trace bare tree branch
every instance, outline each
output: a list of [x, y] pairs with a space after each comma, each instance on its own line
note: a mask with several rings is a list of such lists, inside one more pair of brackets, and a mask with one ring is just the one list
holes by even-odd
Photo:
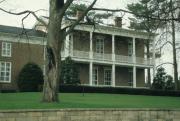
[[69, 6], [70, 6], [73, 1], [74, 0], [67, 0], [62, 9], [60, 15], [60, 17], [63, 17], [65, 12]]
[[161, 64], [157, 66], [156, 65], [156, 69], [163, 65], [165, 65], [169, 64], [174, 65], [174, 64], [170, 62], [166, 62]]
[[[16, 15], [30, 14], [34, 16], [38, 22], [39, 20], [40, 24], [41, 22], [46, 28], [47, 26], [46, 22], [38, 17], [35, 13], [36, 12], [40, 11], [38, 10], [34, 12], [29, 10], [27, 10], [20, 12], [17, 13], [8, 11], [4, 9], [0, 8], [0, 10], [9, 14]], [[41, 9], [40, 8], [40, 10], [41, 10]]]
[[77, 19], [79, 20], [77, 20], [71, 25], [69, 29], [66, 33], [65, 36], [72, 32], [75, 26], [80, 23], [80, 21], [86, 16], [84, 15], [88, 15], [87, 14], [92, 8], [97, 1], [98, 0], [94, 0], [89, 7], [85, 10], [80, 18]]

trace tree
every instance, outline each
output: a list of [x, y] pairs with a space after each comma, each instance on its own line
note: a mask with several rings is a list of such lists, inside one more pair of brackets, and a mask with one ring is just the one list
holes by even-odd
[[[157, 19], [152, 19], [152, 18], [157, 11], [158, 10], [154, 8], [157, 6], [156, 2], [151, 2], [156, 0], [141, 0], [137, 3], [128, 4], [128, 10], [134, 13], [134, 18], [130, 18], [130, 26], [129, 28], [137, 30], [140, 30], [145, 31], [149, 33], [149, 37], [154, 33], [156, 32], [158, 28], [163, 27], [165, 24], [165, 22]], [[147, 48], [147, 57], [149, 60], [150, 56], [150, 40], [148, 39], [145, 44]], [[151, 78], [150, 69], [148, 69], [148, 78], [147, 82], [149, 87], [151, 86]], [[160, 4], [166, 0], [162, 0], [157, 4]], [[143, 16], [139, 16], [139, 14], [141, 15], [145, 15]]]
[[43, 91], [43, 101], [46, 102], [57, 102], [59, 101], [58, 96], [58, 87], [60, 78], [61, 66], [60, 59], [61, 61], [60, 51], [62, 47], [63, 40], [65, 39], [66, 35], [70, 33], [74, 28], [83, 18], [93, 6], [96, 2], [98, 0], [94, 0], [89, 7], [85, 10], [80, 18], [74, 22], [72, 24], [66, 32], [64, 28], [62, 28], [62, 23], [64, 15], [69, 6], [72, 4], [73, 0], [67, 0], [64, 4], [64, 0], [50, 0], [49, 16], [48, 33], [47, 49], [46, 68], [46, 76]]
[[[132, 19], [131, 17], [131, 24], [130, 28], [144, 30], [149, 33], [151, 33], [159, 28], [162, 28], [169, 25], [169, 23], [171, 23], [172, 33], [172, 42], [165, 42], [160, 49], [166, 44], [170, 43], [172, 45], [173, 49], [173, 55], [174, 77], [176, 84], [176, 90], [180, 88], [180, 86], [178, 80], [177, 64], [176, 51], [175, 44], [176, 46], [175, 37], [175, 14], [179, 8], [179, 7], [175, 1], [169, 0], [171, 1], [163, 0], [141, 0], [140, 3], [132, 4], [128, 5], [128, 9], [135, 15], [135, 20], [134, 18]], [[149, 52], [149, 41], [147, 41], [147, 58], [149, 58], [150, 57]], [[150, 70], [148, 70], [148, 82], [150, 85]], [[163, 18], [167, 20], [159, 19], [157, 18]], [[145, 15], [143, 16], [139, 16], [139, 14], [141, 15]]]
[[17, 80], [19, 89], [21, 91], [36, 91], [40, 90], [38, 89], [40, 85], [42, 85], [44, 80], [43, 79], [43, 73], [41, 69], [37, 64], [33, 63], [27, 63], [22, 69], [20, 72]]
[[152, 87], [154, 89], [164, 89], [165, 83], [166, 73], [164, 68], [161, 67], [157, 69], [157, 71], [156, 75], [153, 80]]
[[79, 74], [76, 66], [74, 62], [71, 58], [72, 57], [67, 57], [63, 62], [62, 60], [61, 74], [60, 78], [61, 82], [61, 84], [68, 84], [75, 85], [80, 84], [80, 80], [78, 76]]
[[175, 89], [175, 85], [173, 81], [173, 77], [170, 75], [166, 75], [165, 80], [165, 90], [174, 90]]
[[154, 89], [169, 90], [174, 90], [175, 89], [175, 85], [173, 81], [173, 79], [171, 75], [166, 74], [165, 69], [162, 67], [161, 67], [157, 69], [157, 71], [156, 75], [153, 80], [152, 88]]

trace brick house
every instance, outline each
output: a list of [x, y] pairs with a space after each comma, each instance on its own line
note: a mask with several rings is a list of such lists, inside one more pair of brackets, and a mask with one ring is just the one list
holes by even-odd
[[[12, 90], [16, 90], [17, 86], [16, 81], [19, 73], [23, 67], [23, 66], [29, 62], [33, 62], [37, 64], [43, 69], [44, 67], [44, 50], [46, 38], [44, 38], [45, 34], [42, 32], [29, 29], [26, 29], [25, 31], [21, 28], [6, 26], [0, 25], [0, 89], [5, 90], [7, 89]], [[21, 32], [26, 32], [26, 34]]]
[[[64, 42], [63, 48], [61, 52], [62, 60], [69, 56], [74, 60], [78, 68], [80, 81], [82, 85], [99, 86], [109, 86], [116, 87], [120, 86], [137, 88], [135, 87], [145, 87], [145, 70], [150, 69], [154, 70], [155, 60], [155, 49], [153, 49], [153, 56], [149, 59], [147, 59], [146, 52], [146, 43], [149, 38], [150, 40], [151, 47], [155, 48], [154, 39], [155, 35], [151, 36], [144, 32], [135, 31], [122, 28], [121, 21], [116, 21], [115, 26], [87, 25], [84, 24], [76, 26], [74, 31], [69, 35], [66, 38]], [[22, 30], [21, 28], [5, 26], [0, 26], [0, 67], [0, 89], [17, 89], [16, 80], [19, 73], [22, 68], [26, 63], [30, 62], [34, 62], [40, 66], [44, 71], [44, 67], [45, 53], [44, 54], [46, 39], [43, 32], [36, 30], [27, 29], [28, 38], [24, 35], [21, 36]]]

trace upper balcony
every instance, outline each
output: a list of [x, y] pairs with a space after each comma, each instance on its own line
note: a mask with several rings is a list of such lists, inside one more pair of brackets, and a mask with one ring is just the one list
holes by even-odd
[[90, 61], [91, 60], [95, 62], [108, 63], [113, 63], [121, 65], [133, 65], [133, 64], [141, 66], [153, 66], [153, 61], [152, 59], [148, 59], [140, 57], [135, 57], [135, 61], [133, 60], [133, 56], [116, 55], [110, 54], [102, 54], [96, 53], [94, 52], [92, 57], [90, 56], [91, 54], [91, 52], [87, 52], [83, 51], [73, 50], [73, 52], [71, 56], [73, 59], [80, 60]]
[[75, 30], [72, 34], [67, 37], [66, 40], [64, 48], [65, 52], [64, 53], [64, 57], [71, 56], [74, 60], [88, 62], [92, 61], [93, 62], [98, 63], [113, 64], [129, 66], [130, 66], [150, 67], [154, 66], [154, 60], [152, 59], [148, 59], [146, 53], [147, 40], [146, 39], [131, 37], [118, 35], [114, 35], [95, 32], [91, 32], [79, 30]]

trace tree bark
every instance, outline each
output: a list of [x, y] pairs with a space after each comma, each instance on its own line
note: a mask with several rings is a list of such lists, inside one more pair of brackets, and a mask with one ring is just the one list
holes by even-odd
[[[150, 69], [148, 67], [147, 74], [148, 77], [147, 82], [147, 86], [150, 87], [151, 87], [151, 76]], [[150, 53], [149, 44], [149, 40], [147, 40], [147, 45], [146, 43], [147, 51], [147, 59], [150, 59]]]
[[175, 24], [173, 19], [172, 21], [172, 34], [173, 48], [173, 58], [174, 72], [174, 76], [175, 86], [175, 90], [179, 90], [180, 89], [179, 85], [178, 76], [177, 64], [176, 53], [176, 49], [175, 36]]
[[[60, 0], [50, 0], [50, 10], [49, 8], [50, 14], [48, 28], [48, 37], [46, 51], [46, 73], [44, 81], [43, 93], [43, 97], [42, 101], [45, 102], [59, 102], [58, 94], [59, 88], [60, 69], [61, 63], [61, 57], [60, 53], [62, 45], [63, 39], [63, 30], [61, 30], [61, 27], [62, 17], [60, 17], [59, 13], [61, 12], [59, 11], [62, 7], [58, 1]], [[57, 5], [58, 2], [59, 5]]]
[[[172, 22], [171, 20], [172, 28], [172, 38], [173, 52], [173, 58], [174, 72], [174, 76], [175, 86], [175, 90], [179, 90], [180, 89], [179, 85], [178, 76], [177, 64], [176, 51], [176, 45], [175, 30], [175, 23], [173, 19], [174, 19], [174, 15], [173, 11], [171, 12]], [[172, 0], [170, 1], [171, 5], [171, 7], [170, 5], [171, 9], [173, 9], [173, 7]]]

